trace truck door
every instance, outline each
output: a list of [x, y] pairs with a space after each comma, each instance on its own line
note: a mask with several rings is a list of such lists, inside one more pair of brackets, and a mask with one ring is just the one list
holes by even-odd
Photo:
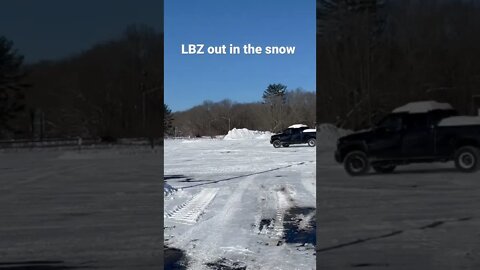
[[434, 155], [434, 129], [430, 119], [429, 114], [425, 113], [419, 113], [417, 114], [410, 114], [405, 117], [405, 121], [404, 134], [402, 142], [402, 156], [408, 158], [414, 158], [429, 157]]
[[298, 129], [292, 129], [291, 142], [294, 143], [301, 143], [302, 141], [302, 133], [303, 129], [296, 128]]
[[289, 143], [291, 142], [292, 130], [293, 129], [289, 128], [283, 131], [281, 136], [280, 139], [283, 142]]
[[401, 114], [391, 114], [384, 119], [375, 127], [374, 132], [374, 136], [367, 142], [370, 154], [374, 157], [382, 159], [393, 159], [397, 158], [401, 156], [401, 144], [403, 133], [402, 135], [403, 129], [402, 131], [403, 120]]

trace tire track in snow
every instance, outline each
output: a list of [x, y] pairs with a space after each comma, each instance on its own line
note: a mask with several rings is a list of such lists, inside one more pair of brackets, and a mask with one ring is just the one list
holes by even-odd
[[[182, 235], [182, 239], [178, 239], [175, 245], [185, 246], [192, 238], [192, 236], [199, 232], [208, 232], [207, 235], [199, 236], [203, 238], [198, 241], [198, 244], [194, 250], [190, 250], [192, 253], [190, 265], [189, 265], [191, 269], [206, 269], [206, 263], [214, 261], [220, 257], [228, 248], [227, 240], [232, 240], [232, 233], [231, 228], [233, 219], [238, 218], [238, 212], [241, 208], [243, 195], [250, 186], [255, 176], [251, 176], [240, 182], [236, 188], [232, 191], [231, 195], [218, 213], [207, 221], [201, 223]], [[235, 243], [239, 246], [246, 246], [242, 243]], [[247, 241], [247, 239], [243, 239], [242, 241]]]
[[277, 211], [273, 230], [274, 234], [277, 239], [278, 240], [282, 238], [283, 236], [284, 230], [284, 226], [283, 224], [285, 212], [289, 207], [289, 202], [288, 204], [289, 197], [286, 193], [285, 191], [278, 191], [276, 192], [277, 202]]
[[277, 204], [276, 194], [269, 189], [267, 190], [263, 184], [258, 187], [258, 189], [263, 191], [259, 194], [258, 203], [258, 212], [255, 216], [255, 221], [253, 227], [256, 228], [255, 231], [257, 234], [271, 236], [274, 224], [275, 217], [276, 211], [276, 202]]
[[[270, 258], [281, 258], [282, 254], [284, 254], [285, 250], [291, 250], [288, 252], [296, 252], [293, 248], [288, 245], [284, 244], [285, 228], [284, 224], [287, 211], [294, 206], [293, 200], [296, 196], [297, 190], [289, 184], [283, 183], [270, 189], [275, 201], [274, 208], [275, 214], [272, 223], [274, 225], [263, 230], [262, 233], [268, 236], [267, 244], [270, 248], [262, 250], [260, 254], [257, 254], [257, 260], [252, 264], [253, 269], [275, 270], [290, 269], [311, 269], [304, 266], [305, 265], [287, 264], [279, 265], [277, 260], [273, 260]], [[261, 213], [266, 212], [262, 208]]]
[[[292, 199], [289, 189], [284, 186], [280, 188], [270, 189], [269, 192], [272, 192], [271, 196], [274, 201], [275, 201], [274, 205], [267, 205], [265, 201], [260, 202], [260, 207], [259, 214], [256, 215], [255, 220], [254, 227], [258, 229], [256, 229], [257, 234], [266, 235], [269, 237], [273, 245], [279, 244], [284, 235], [284, 217], [287, 210], [292, 206], [290, 202]], [[274, 216], [270, 215], [271, 218], [268, 218], [269, 207], [272, 207], [273, 215]], [[271, 197], [267, 194], [264, 194], [265, 197]]]
[[218, 192], [219, 188], [207, 188], [203, 189], [186, 202], [180, 205], [175, 209], [167, 214], [167, 217], [171, 218], [182, 223], [191, 224], [195, 224], [208, 206], [213, 200]]

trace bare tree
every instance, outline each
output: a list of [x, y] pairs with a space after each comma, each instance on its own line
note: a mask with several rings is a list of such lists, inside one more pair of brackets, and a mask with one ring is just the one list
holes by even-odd
[[[480, 40], [478, 30], [480, 26], [480, 9], [477, 3], [464, 1], [339, 1], [319, 1], [317, 56], [317, 79], [319, 92], [317, 98], [317, 120], [321, 122], [331, 122], [350, 128], [357, 129], [367, 126], [390, 111], [395, 107], [411, 101], [430, 99], [451, 103], [465, 113], [473, 113], [472, 96], [479, 93], [480, 85], [478, 74], [480, 74]], [[363, 7], [355, 7], [359, 2], [363, 2]]]
[[[247, 128], [253, 130], [270, 130], [272, 127], [272, 118], [270, 112], [270, 107], [265, 102], [243, 103], [236, 103], [229, 100], [224, 100], [219, 102], [206, 101], [199, 105], [184, 111], [174, 113], [174, 118], [173, 125], [179, 136], [210, 136], [226, 134], [230, 129], [237, 128]], [[293, 91], [289, 91], [282, 87], [284, 90], [281, 98], [283, 112], [282, 125], [277, 126], [279, 131], [288, 125], [296, 123], [303, 123], [315, 126], [315, 93], [299, 89]]]
[[31, 73], [29, 79], [33, 84], [33, 88], [27, 97], [27, 105], [33, 109], [39, 109], [45, 113], [47, 136], [75, 136], [113, 138], [124, 137], [140, 137], [159, 138], [163, 136], [163, 67], [163, 35], [156, 32], [146, 26], [133, 25], [128, 27], [122, 36], [117, 39], [96, 45], [84, 52], [59, 61], [40, 63], [30, 66]]

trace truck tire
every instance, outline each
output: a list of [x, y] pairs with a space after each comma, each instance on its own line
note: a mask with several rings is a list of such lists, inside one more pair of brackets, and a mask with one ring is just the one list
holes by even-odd
[[370, 164], [367, 156], [365, 152], [361, 151], [353, 151], [349, 153], [345, 156], [344, 163], [344, 167], [347, 173], [352, 176], [357, 176], [367, 174], [370, 169]]
[[460, 171], [465, 172], [473, 172], [477, 171], [479, 167], [480, 151], [478, 148], [471, 146], [464, 146], [460, 148], [455, 152], [454, 156], [454, 160], [456, 168]]
[[372, 166], [375, 172], [380, 173], [391, 173], [395, 170], [396, 166], [394, 165], [385, 164], [383, 165], [374, 165]]
[[307, 141], [308, 145], [308, 146], [313, 147], [317, 146], [316, 145], [316, 140], [315, 138], [311, 138]]
[[272, 143], [274, 148], [280, 148], [282, 145], [280, 140], [274, 140], [276, 141], [272, 141], [274, 142]]

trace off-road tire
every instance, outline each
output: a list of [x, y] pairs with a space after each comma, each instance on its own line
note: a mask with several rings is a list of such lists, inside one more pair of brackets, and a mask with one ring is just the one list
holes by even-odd
[[280, 140], [274, 140], [272, 144], [274, 148], [280, 148], [282, 145]]
[[370, 164], [367, 156], [365, 152], [361, 151], [353, 151], [349, 153], [345, 156], [344, 163], [344, 167], [347, 173], [352, 176], [358, 176], [366, 174], [370, 169]]
[[316, 145], [316, 139], [312, 138], [310, 138], [307, 142], [308, 146], [313, 147], [317, 146]]
[[464, 172], [474, 172], [478, 170], [480, 166], [480, 151], [477, 147], [469, 146], [463, 146], [456, 150], [454, 157], [455, 166], [459, 171]]

